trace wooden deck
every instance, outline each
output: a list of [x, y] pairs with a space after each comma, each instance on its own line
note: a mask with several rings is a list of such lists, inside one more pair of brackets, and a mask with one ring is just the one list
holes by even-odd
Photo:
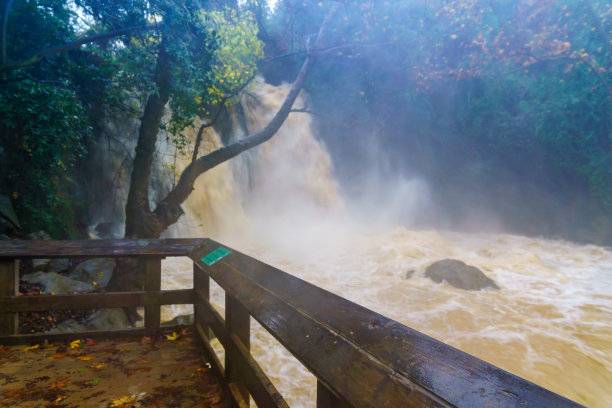
[[221, 408], [228, 404], [209, 364], [204, 361], [190, 329], [185, 328], [178, 331], [160, 332], [154, 335], [137, 338], [96, 341], [92, 339], [77, 338], [73, 340], [33, 346], [0, 346], [0, 406], [11, 407], [58, 407], [69, 408], [84, 407], [198, 407]]
[[[250, 352], [250, 318], [254, 318], [305, 366], [317, 379], [317, 408], [480, 407], [535, 407], [576, 408], [578, 404], [365, 308], [209, 239], [167, 240], [38, 241], [0, 242], [0, 343], [6, 346], [48, 341], [60, 345], [54, 349], [24, 352], [25, 346], [1, 349], [9, 356], [0, 372], [6, 377], [13, 359], [43, 353], [46, 357], [33, 359], [47, 362], [49, 368], [64, 361], [75, 361], [76, 372], [55, 377], [35, 374], [34, 368], [24, 368], [36, 381], [32, 393], [22, 392], [26, 379], [18, 384], [1, 376], [2, 396], [10, 406], [27, 395], [47, 395], [48, 406], [78, 406], [80, 401], [69, 402], [70, 397], [62, 392], [80, 381], [97, 388], [85, 374], [98, 369], [93, 362], [78, 358], [90, 355], [85, 349], [53, 361], [46, 358], [55, 354], [63, 355], [75, 351], [61, 348], [62, 342], [90, 338], [96, 340], [142, 336], [148, 337], [160, 330], [160, 305], [191, 304], [194, 308], [194, 323], [191, 327], [201, 352], [205, 355], [232, 408], [248, 408], [251, 400], [260, 408], [288, 408], [287, 404]], [[38, 296], [18, 296], [19, 258], [138, 257], [138, 273], [144, 275], [144, 291]], [[52, 334], [19, 334], [18, 313], [40, 311], [131, 307], [144, 306], [144, 328]], [[173, 402], [156, 403], [156, 398], [169, 398], [173, 395], [170, 381], [152, 365], [139, 365], [138, 360], [155, 360], [142, 354], [125, 362], [128, 372], [110, 376], [117, 384], [104, 387], [110, 394], [92, 396], [97, 392], [85, 386], [81, 398], [103, 398], [80, 406], [111, 406], [115, 398], [125, 397], [129, 404], [157, 404], [161, 406], [184, 406]], [[161, 259], [168, 256], [188, 256], [193, 262], [193, 287], [177, 290], [161, 290]], [[225, 291], [225, 315], [221, 315], [209, 302], [211, 279]], [[187, 372], [197, 380], [203, 366], [189, 365], [185, 363], [170, 365], [166, 371]], [[135, 388], [120, 380], [129, 375], [151, 381], [151, 388]], [[209, 342], [213, 333], [225, 350], [223, 364]], [[183, 401], [196, 407], [222, 403], [213, 398], [211, 402]], [[100, 363], [112, 367], [112, 360], [121, 354], [120, 350]], [[191, 383], [196, 394], [200, 395], [200, 383]], [[141, 344], [147, 352], [151, 352], [151, 344]], [[162, 350], [159, 361], [165, 362]], [[152, 380], [162, 380], [154, 386]]]

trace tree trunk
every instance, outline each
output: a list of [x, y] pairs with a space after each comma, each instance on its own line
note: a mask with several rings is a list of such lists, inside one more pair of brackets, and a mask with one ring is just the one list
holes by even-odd
[[157, 238], [168, 226], [159, 225], [157, 217], [152, 214], [149, 204], [148, 194], [150, 173], [158, 134], [165, 107], [169, 99], [171, 83], [171, 77], [169, 56], [165, 47], [165, 40], [162, 40], [156, 66], [156, 83], [158, 92], [149, 95], [142, 118], [131, 176], [130, 187], [126, 207], [126, 226], [125, 237], [130, 238]]
[[[278, 130], [291, 112], [292, 107], [305, 81], [315, 57], [314, 52], [309, 52], [282, 106], [268, 125], [261, 130], [238, 141], [195, 160], [184, 170], [176, 186], [157, 206], [153, 212], [150, 208], [148, 197], [149, 179], [158, 132], [165, 108], [170, 96], [171, 78], [169, 55], [165, 49], [165, 36], [160, 46], [156, 68], [156, 82], [158, 93], [151, 94], [148, 98], [142, 119], [137, 143], [126, 208], [126, 228], [125, 237], [130, 238], [157, 238], [171, 225], [177, 221], [182, 213], [180, 206], [192, 192], [195, 180], [204, 172], [270, 139]], [[144, 281], [141, 268], [137, 263], [126, 261], [116, 268], [106, 290], [142, 290]], [[337, 7], [335, 5], [322, 25], [313, 48], [316, 49]], [[128, 317], [133, 324], [139, 318], [133, 307], [125, 310]]]

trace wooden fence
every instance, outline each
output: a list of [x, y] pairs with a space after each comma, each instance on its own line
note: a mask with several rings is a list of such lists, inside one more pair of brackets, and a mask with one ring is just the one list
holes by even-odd
[[[289, 407], [250, 353], [250, 317], [254, 318], [305, 366], [317, 379], [317, 407], [538, 407], [578, 407], [575, 403], [374, 312], [209, 239], [174, 239], [168, 240], [26, 241], [0, 242], [0, 344], [17, 344], [46, 339], [53, 341], [83, 337], [102, 338], [148, 335], [160, 328], [160, 305], [194, 304], [194, 328], [205, 354], [236, 407], [247, 408], [251, 397], [259, 407]], [[19, 258], [79, 258], [139, 257], [145, 276], [144, 291], [63, 295], [18, 296]], [[96, 309], [145, 306], [145, 327], [117, 330], [43, 334], [18, 334], [18, 312], [70, 309]], [[193, 260], [194, 289], [161, 290], [161, 259], [171, 256], [188, 256]], [[225, 291], [225, 317], [221, 316], [209, 303], [211, 278]], [[225, 348], [225, 360], [223, 365], [209, 343], [213, 333]]]

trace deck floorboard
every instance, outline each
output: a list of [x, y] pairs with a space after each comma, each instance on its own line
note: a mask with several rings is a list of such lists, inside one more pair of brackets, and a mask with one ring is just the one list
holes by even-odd
[[221, 408], [227, 406], [220, 386], [196, 345], [192, 334], [186, 329], [178, 333], [160, 334], [148, 337], [100, 341], [81, 339], [77, 342], [34, 346], [0, 346], [0, 406], [21, 407], [60, 407], [64, 408], [81, 407], [199, 407]]

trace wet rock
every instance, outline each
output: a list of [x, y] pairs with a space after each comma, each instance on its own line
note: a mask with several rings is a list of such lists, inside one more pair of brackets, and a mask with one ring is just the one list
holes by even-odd
[[176, 316], [172, 319], [171, 320], [166, 322], [162, 322], [162, 326], [184, 325], [190, 325], [194, 323], [194, 314], [189, 314], [185, 315], [180, 315]]
[[94, 228], [96, 238], [105, 239], [112, 239], [121, 238], [122, 234], [122, 229], [124, 228], [120, 224], [112, 222], [104, 222], [96, 225], [95, 230]]
[[34, 271], [45, 271], [49, 270], [49, 266], [52, 260], [48, 259], [33, 259], [32, 262], [32, 267]]
[[62, 294], [76, 292], [89, 292], [94, 290], [94, 286], [90, 283], [78, 281], [62, 275], [60, 275], [54, 272], [38, 272], [24, 275], [22, 279], [27, 282], [43, 285], [44, 293], [49, 294], [49, 293]]
[[82, 282], [96, 282], [97, 286], [106, 287], [111, 277], [116, 264], [115, 259], [105, 258], [89, 259], [81, 263], [69, 274], [70, 278]]
[[0, 194], [0, 217], [11, 223], [6, 227], [11, 226], [21, 229], [20, 223], [12, 205], [10, 198], [4, 195]]
[[70, 260], [67, 258], [60, 258], [56, 259], [52, 259], [49, 264], [48, 270], [51, 271], [56, 272], [60, 272], [64, 271], [68, 269], [70, 265]]
[[433, 263], [425, 270], [425, 276], [437, 283], [445, 281], [454, 287], [466, 290], [479, 290], [485, 288], [499, 289], [495, 282], [489, 278], [481, 271], [476, 267], [468, 265], [461, 261], [452, 259], [447, 259]]
[[27, 239], [32, 240], [51, 240], [51, 238], [46, 232], [41, 230], [42, 231], [34, 232], [30, 233], [26, 235]]
[[52, 329], [47, 332], [51, 333], [72, 332], [94, 330], [111, 330], [131, 327], [131, 326], [122, 309], [103, 309], [95, 312], [84, 322], [80, 322], [74, 319], [69, 319], [62, 322]]

